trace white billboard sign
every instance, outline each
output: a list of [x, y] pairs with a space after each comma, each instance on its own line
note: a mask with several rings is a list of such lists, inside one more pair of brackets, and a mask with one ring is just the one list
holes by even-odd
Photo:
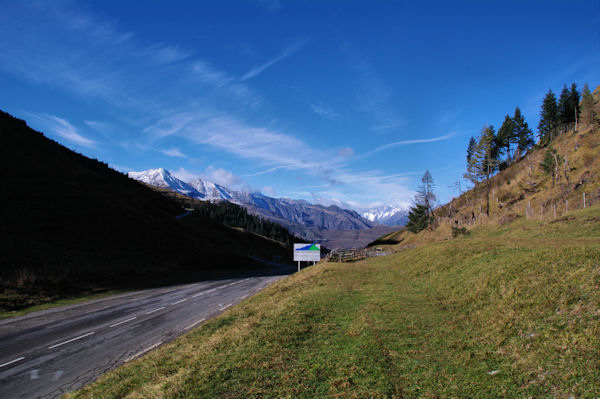
[[307, 261], [318, 262], [321, 258], [320, 253], [321, 245], [317, 244], [295, 243], [294, 246], [294, 261]]

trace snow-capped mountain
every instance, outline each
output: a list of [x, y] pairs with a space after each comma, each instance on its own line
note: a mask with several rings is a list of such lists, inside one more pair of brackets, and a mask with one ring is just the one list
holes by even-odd
[[184, 195], [200, 199], [205, 199], [205, 195], [199, 192], [191, 186], [175, 177], [167, 170], [161, 168], [156, 169], [152, 169], [140, 172], [129, 172], [128, 176], [134, 179], [154, 186], [173, 190]]
[[188, 184], [192, 187], [199, 193], [210, 199], [215, 199], [230, 200], [235, 197], [235, 192], [225, 187], [215, 183], [202, 180], [203, 179], [197, 179], [189, 182]]
[[286, 227], [293, 233], [310, 240], [319, 238], [319, 230], [358, 230], [372, 228], [374, 224], [354, 211], [344, 209], [334, 206], [315, 205], [303, 200], [294, 200], [286, 198], [274, 198], [258, 193], [231, 190], [215, 183], [197, 179], [187, 183], [178, 179], [167, 170], [160, 168], [139, 172], [129, 172], [129, 177], [157, 187], [167, 188], [182, 194], [199, 200], [216, 201], [225, 200], [243, 206], [248, 212], [276, 222]]
[[381, 206], [383, 207], [374, 208], [363, 212], [361, 216], [372, 222], [385, 225], [392, 226], [401, 226], [405, 224], [407, 220], [408, 215], [408, 211], [406, 209], [392, 206]]

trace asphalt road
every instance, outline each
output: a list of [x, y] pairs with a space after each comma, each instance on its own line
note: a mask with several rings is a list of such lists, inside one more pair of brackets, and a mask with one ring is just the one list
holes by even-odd
[[0, 398], [53, 398], [93, 381], [103, 373], [119, 365], [136, 358], [190, 330], [291, 272], [295, 268], [282, 268], [273, 275], [234, 278], [201, 282], [184, 285], [145, 290], [29, 314], [21, 317], [0, 321]]

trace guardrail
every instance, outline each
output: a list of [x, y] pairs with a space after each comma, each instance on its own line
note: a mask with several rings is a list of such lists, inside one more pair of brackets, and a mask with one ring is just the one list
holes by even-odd
[[384, 256], [391, 254], [393, 252], [386, 251], [367, 249], [334, 249], [328, 254], [327, 259], [332, 262], [350, 262], [357, 261], [373, 257]]

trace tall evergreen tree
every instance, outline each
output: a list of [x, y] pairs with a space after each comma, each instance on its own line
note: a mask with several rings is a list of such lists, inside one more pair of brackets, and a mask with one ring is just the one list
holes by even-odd
[[517, 138], [515, 134], [515, 125], [513, 119], [507, 114], [504, 121], [502, 125], [498, 131], [497, 138], [499, 148], [503, 148], [506, 154], [506, 164], [510, 165], [512, 157], [511, 149], [511, 145], [517, 142]]
[[410, 208], [406, 226], [409, 231], [416, 233], [426, 228], [434, 222], [433, 206], [436, 200], [436, 196], [434, 192], [435, 184], [429, 170], [426, 170], [421, 180], [422, 184], [419, 188], [415, 197], [415, 206]]
[[555, 94], [550, 90], [549, 90], [543, 101], [538, 128], [540, 139], [540, 145], [546, 146], [554, 140], [559, 122], [559, 114]]
[[570, 111], [572, 114], [572, 123], [575, 123], [577, 125], [580, 115], [580, 94], [577, 89], [576, 83], [572, 83], [569, 93], [569, 103]]
[[597, 116], [595, 109], [595, 102], [592, 94], [589, 89], [589, 88], [586, 82], [582, 91], [581, 110], [581, 123], [587, 126], [591, 126], [595, 123]]
[[571, 94], [569, 90], [565, 84], [562, 90], [558, 101], [559, 121], [561, 127], [565, 127], [574, 122], [573, 115], [574, 115], [572, 110], [571, 103]]
[[464, 176], [475, 184], [485, 183], [486, 187], [486, 213], [489, 217], [489, 202], [491, 183], [491, 178], [498, 168], [498, 159], [499, 151], [498, 151], [496, 135], [493, 126], [485, 126], [482, 130], [472, 155], [467, 165], [467, 171]]
[[534, 142], [533, 134], [526, 121], [518, 106], [517, 106], [513, 117], [514, 135], [517, 141], [517, 156], [523, 156], [525, 152], [530, 149]]
[[425, 206], [432, 220], [434, 219], [433, 206], [437, 198], [434, 192], [435, 185], [432, 177], [429, 171], [430, 170], [426, 170], [421, 180], [422, 184], [419, 188], [415, 197], [416, 203]]
[[425, 205], [417, 204], [409, 210], [408, 219], [406, 226], [407, 230], [411, 232], [416, 233], [425, 229], [433, 222]]
[[468, 145], [466, 159], [467, 157], [467, 164], [469, 163], [474, 154], [477, 143], [476, 139], [473, 137], [471, 137]]

